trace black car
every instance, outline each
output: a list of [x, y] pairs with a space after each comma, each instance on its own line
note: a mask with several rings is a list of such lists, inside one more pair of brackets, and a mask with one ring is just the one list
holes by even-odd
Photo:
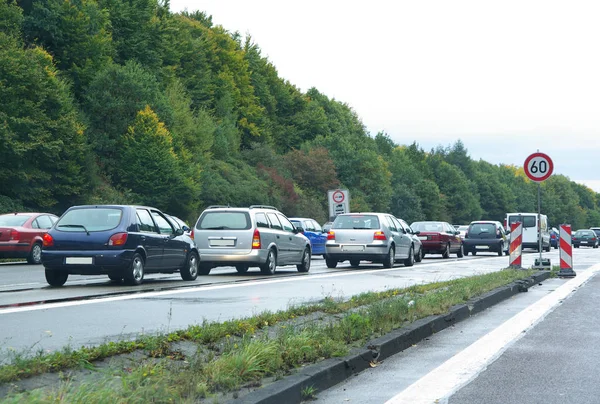
[[599, 240], [596, 234], [593, 230], [585, 229], [579, 229], [572, 234], [572, 243], [573, 247], [578, 248], [581, 246], [585, 246], [589, 247], [598, 248], [599, 244]]
[[508, 255], [508, 251], [510, 246], [509, 240], [501, 223], [494, 221], [473, 221], [466, 232], [463, 241], [463, 247], [466, 256], [469, 253], [475, 255], [480, 252], [494, 252], [501, 257], [504, 252]]
[[198, 274], [199, 256], [195, 243], [182, 229], [173, 225], [162, 212], [155, 208], [143, 206], [105, 205], [72, 206], [63, 214], [51, 230], [43, 236], [43, 245], [41, 259], [45, 269], [46, 280], [52, 286], [63, 286], [69, 275], [107, 275], [113, 281], [124, 281], [130, 284], [137, 285], [141, 284], [146, 273], [173, 273], [179, 271], [183, 280], [195, 280]]

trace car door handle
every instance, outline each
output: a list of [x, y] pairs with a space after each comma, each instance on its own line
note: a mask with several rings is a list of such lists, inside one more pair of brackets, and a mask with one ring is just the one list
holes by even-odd
[[145, 241], [146, 239], [145, 235], [144, 237], [143, 235], [141, 238], [141, 241]]

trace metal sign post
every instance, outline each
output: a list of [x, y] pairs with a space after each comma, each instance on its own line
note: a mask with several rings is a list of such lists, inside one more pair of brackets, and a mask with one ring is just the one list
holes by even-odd
[[543, 246], [541, 229], [541, 183], [550, 177], [553, 171], [553, 160], [547, 155], [538, 151], [532, 154], [526, 158], [524, 165], [524, 171], [528, 178], [538, 183], [538, 214], [537, 218], [538, 228], [538, 244], [539, 258], [535, 262], [534, 268], [539, 268], [550, 269], [551, 267], [549, 258], [545, 262], [542, 257]]

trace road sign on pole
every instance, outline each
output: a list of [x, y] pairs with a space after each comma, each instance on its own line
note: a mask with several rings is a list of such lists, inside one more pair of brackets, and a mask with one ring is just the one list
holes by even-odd
[[341, 189], [337, 189], [328, 191], [329, 211], [330, 220], [333, 220], [337, 215], [350, 212], [350, 198], [349, 191]]
[[[538, 151], [533, 153], [526, 158], [524, 165], [524, 171], [528, 178], [538, 183], [538, 226], [541, 226], [541, 183], [551, 176], [554, 168], [552, 159], [547, 155]], [[550, 269], [550, 260], [548, 259], [544, 261], [542, 258], [542, 254], [543, 246], [541, 233], [538, 233], [538, 240], [539, 260], [536, 259], [534, 268]]]

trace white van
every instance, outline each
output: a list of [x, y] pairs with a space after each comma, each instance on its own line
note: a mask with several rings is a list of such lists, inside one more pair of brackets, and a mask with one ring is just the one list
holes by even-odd
[[540, 235], [542, 240], [542, 247], [544, 251], [550, 251], [550, 236], [548, 224], [548, 220], [546, 215], [540, 215], [540, 222], [538, 223], [538, 213], [508, 213], [504, 224], [507, 231], [510, 231], [511, 225], [516, 222], [520, 222], [523, 224], [522, 245], [523, 248], [532, 248], [538, 250]]

